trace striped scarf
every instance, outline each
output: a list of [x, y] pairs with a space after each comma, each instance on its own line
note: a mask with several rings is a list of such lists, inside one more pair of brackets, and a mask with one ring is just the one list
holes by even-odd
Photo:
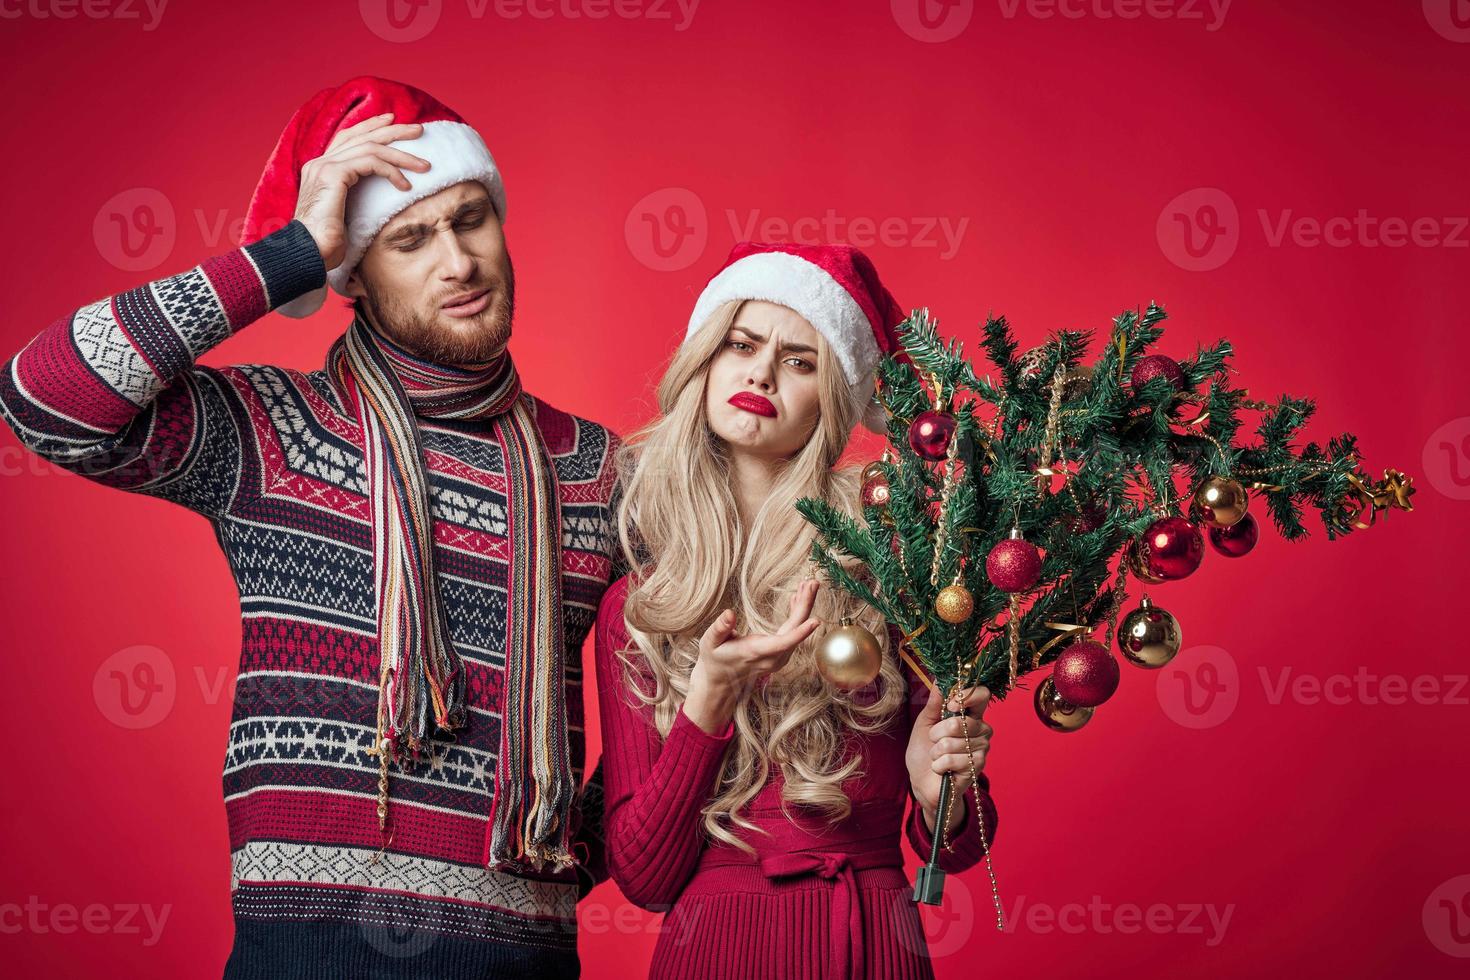
[[327, 353], [327, 372], [341, 388], [362, 424], [373, 532], [380, 664], [376, 754], [380, 765], [378, 815], [386, 846], [391, 839], [387, 814], [389, 760], [415, 762], [432, 749], [429, 740], [467, 726], [465, 670], [450, 637], [435, 572], [433, 528], [427, 472], [416, 417], [488, 421], [501, 448], [506, 478], [510, 563], [501, 740], [484, 855], [486, 866], [515, 865], [539, 870], [548, 861], [557, 871], [571, 866], [569, 820], [574, 791], [567, 732], [562, 611], [560, 509], [555, 474], [510, 355], [504, 351], [487, 363], [456, 368], [422, 360], [387, 339], [358, 316]]

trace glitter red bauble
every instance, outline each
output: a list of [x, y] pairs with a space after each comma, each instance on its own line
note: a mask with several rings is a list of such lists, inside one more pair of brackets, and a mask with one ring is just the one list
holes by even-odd
[[918, 415], [909, 428], [909, 443], [914, 452], [926, 460], [937, 461], [944, 459], [948, 453], [951, 441], [955, 433], [957, 424], [955, 417], [948, 413], [930, 409]]
[[1105, 647], [1093, 641], [1083, 640], [1072, 644], [1059, 655], [1054, 665], [1052, 679], [1057, 694], [1068, 703], [1081, 707], [1094, 707], [1103, 703], [1116, 691], [1120, 678], [1120, 670], [1117, 662]]
[[1199, 527], [1182, 517], [1164, 517], [1150, 525], [1136, 545], [1138, 560], [1152, 577], [1165, 581], [1181, 579], [1195, 571], [1203, 559], [1204, 539]]
[[1175, 389], [1182, 391], [1186, 386], [1186, 379], [1183, 371], [1175, 361], [1167, 356], [1155, 354], [1141, 358], [1135, 363], [1130, 376], [1132, 386], [1136, 389], [1142, 388], [1149, 381], [1156, 377], [1166, 377]]
[[1093, 531], [1102, 526], [1106, 518], [1106, 512], [1101, 506], [1093, 502], [1088, 502], [1082, 506], [1080, 513], [1067, 515], [1063, 520], [1069, 531], [1075, 534], [1087, 533]]
[[1259, 537], [1259, 527], [1253, 516], [1247, 513], [1236, 523], [1228, 527], [1213, 527], [1209, 529], [1208, 535], [1210, 543], [1216, 551], [1228, 557], [1241, 557], [1253, 549]]
[[1031, 588], [1039, 579], [1042, 561], [1040, 552], [1035, 546], [1020, 538], [1007, 538], [998, 543], [989, 553], [986, 560], [987, 576], [994, 586], [1007, 593], [1021, 593]]

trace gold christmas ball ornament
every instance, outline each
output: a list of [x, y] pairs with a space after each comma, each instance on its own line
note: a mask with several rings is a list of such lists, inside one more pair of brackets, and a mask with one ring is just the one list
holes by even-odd
[[823, 639], [816, 652], [816, 664], [821, 676], [834, 686], [843, 690], [854, 690], [869, 686], [879, 675], [882, 658], [882, 646], [871, 632], [847, 619], [843, 619], [838, 627], [830, 631]]
[[940, 590], [935, 602], [935, 612], [945, 622], [957, 625], [963, 623], [969, 619], [974, 609], [974, 601], [970, 592], [962, 584], [954, 583]]
[[1239, 481], [1217, 476], [1204, 480], [1193, 494], [1194, 509], [1205, 524], [1216, 527], [1229, 527], [1239, 522], [1246, 514], [1249, 502], [1248, 491]]
[[875, 479], [881, 478], [886, 479], [881, 460], [871, 462], [864, 467], [861, 473], [861, 483], [865, 484]]
[[1096, 710], [1090, 707], [1080, 707], [1064, 700], [1057, 694], [1052, 679], [1049, 675], [1036, 689], [1035, 700], [1035, 709], [1038, 717], [1049, 730], [1065, 733], [1075, 731], [1086, 725]]
[[1172, 614], [1158, 607], [1145, 595], [1137, 608], [1128, 613], [1118, 625], [1118, 642], [1124, 657], [1136, 666], [1146, 669], [1158, 669], [1170, 662], [1180, 650], [1182, 643], [1182, 630], [1178, 621]]

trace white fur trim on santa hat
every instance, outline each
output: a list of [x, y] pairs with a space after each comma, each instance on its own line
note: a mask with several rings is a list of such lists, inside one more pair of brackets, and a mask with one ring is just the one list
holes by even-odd
[[[393, 141], [390, 145], [428, 160], [432, 166], [426, 173], [407, 169], [402, 171], [412, 187], [402, 191], [385, 177], [375, 174], [363, 178], [349, 190], [346, 205], [348, 245], [344, 261], [327, 273], [327, 283], [338, 293], [344, 295], [347, 282], [377, 233], [395, 216], [413, 204], [461, 181], [478, 180], [485, 186], [500, 219], [505, 221], [506, 203], [502, 177], [482, 137], [468, 124], [447, 120], [424, 122], [422, 134], [417, 139]], [[327, 293], [324, 287], [278, 307], [278, 311], [297, 318], [309, 315], [323, 304]]]
[[[828, 341], [841, 365], [853, 397], [859, 405], [868, 405], [873, 392], [873, 372], [881, 358], [871, 323], [854, 297], [821, 267], [805, 259], [786, 252], [772, 251], [749, 254], [730, 264], [712, 279], [696, 301], [686, 332], [686, 340], [696, 332], [723, 303], [733, 300], [762, 300], [786, 306], [804, 317]], [[881, 408], [877, 414], [865, 410], [862, 424], [876, 431], [882, 431]]]

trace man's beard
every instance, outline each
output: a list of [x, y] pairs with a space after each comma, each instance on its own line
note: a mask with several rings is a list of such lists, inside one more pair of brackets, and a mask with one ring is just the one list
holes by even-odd
[[[438, 302], [434, 307], [435, 312], [427, 316], [408, 306], [399, 304], [378, 293], [369, 282], [364, 281], [365, 295], [362, 299], [372, 322], [391, 340], [417, 356], [434, 363], [451, 366], [479, 364], [492, 360], [503, 351], [511, 336], [514, 308], [514, 272], [507, 258], [507, 275], [505, 279], [491, 278], [457, 289], [456, 293], [471, 292], [487, 288], [491, 291], [491, 302], [484, 310], [472, 317], [457, 319], [437, 314]], [[454, 328], [447, 327], [443, 320], [453, 320]]]

